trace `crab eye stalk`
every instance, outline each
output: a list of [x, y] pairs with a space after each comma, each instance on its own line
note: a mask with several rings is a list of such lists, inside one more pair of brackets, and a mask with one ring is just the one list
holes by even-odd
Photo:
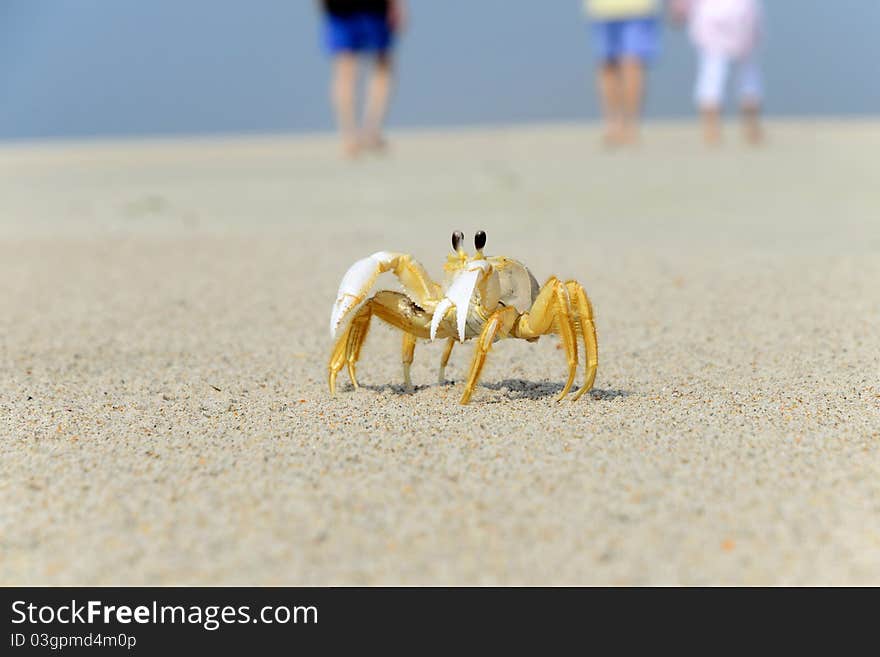
[[464, 239], [464, 235], [461, 231], [457, 230], [452, 233], [452, 242], [453, 250], [457, 252], [461, 249], [461, 246]]
[[487, 237], [485, 231], [480, 230], [476, 232], [474, 238], [474, 242], [475, 246], [478, 251], [482, 250], [485, 246]]

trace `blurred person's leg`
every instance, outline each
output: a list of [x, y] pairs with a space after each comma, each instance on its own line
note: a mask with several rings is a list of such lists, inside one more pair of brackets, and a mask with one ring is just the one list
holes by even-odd
[[624, 132], [622, 79], [619, 62], [614, 61], [605, 61], [600, 64], [597, 70], [597, 86], [600, 93], [604, 127], [603, 132], [603, 140], [606, 145], [615, 145], [622, 142]]
[[368, 87], [364, 123], [364, 143], [367, 147], [379, 149], [384, 147], [383, 127], [393, 87], [393, 59], [390, 49], [377, 53]]
[[724, 55], [702, 51], [699, 54], [699, 61], [697, 78], [694, 95], [696, 104], [700, 111], [703, 137], [707, 145], [718, 145], [721, 140], [721, 110], [729, 67], [729, 61]]
[[749, 143], [760, 144], [763, 140], [763, 130], [761, 124], [761, 112], [763, 97], [763, 82], [760, 68], [753, 53], [740, 62], [738, 74], [740, 107], [743, 122], [744, 136]]
[[628, 56], [621, 60], [621, 71], [623, 102], [623, 140], [629, 143], [636, 143], [639, 138], [640, 123], [644, 93], [644, 66], [640, 57]]
[[596, 74], [596, 84], [600, 97], [600, 102], [603, 121], [603, 142], [610, 146], [617, 145], [623, 141], [624, 113], [622, 79], [619, 57], [621, 21], [595, 21], [592, 26], [593, 39], [597, 57], [599, 61]]
[[357, 23], [349, 16], [336, 16], [327, 14], [324, 20], [324, 43], [326, 51], [332, 56], [332, 78], [330, 84], [330, 100], [335, 113], [337, 125], [345, 154], [349, 156], [357, 155], [359, 147], [357, 136], [356, 97], [357, 73], [358, 65], [357, 59], [360, 37]]
[[621, 37], [621, 49], [622, 53], [621, 66], [623, 99], [624, 139], [631, 144], [639, 140], [640, 125], [645, 93], [645, 68], [656, 56], [659, 49], [659, 21], [653, 17], [623, 21]]
[[[393, 88], [393, 61], [392, 52], [394, 37], [394, 25], [401, 18], [394, 13], [390, 15], [368, 13], [360, 16], [360, 23], [364, 38], [364, 47], [374, 54], [374, 61], [367, 88], [367, 96], [364, 110], [362, 142], [365, 147], [375, 149], [384, 148], [383, 128]], [[398, 3], [393, 4], [398, 8]]]
[[345, 154], [349, 156], [357, 155], [359, 148], [356, 114], [356, 89], [358, 62], [355, 52], [340, 52], [335, 55], [333, 62], [333, 79], [331, 87], [331, 99], [336, 113], [337, 123]]

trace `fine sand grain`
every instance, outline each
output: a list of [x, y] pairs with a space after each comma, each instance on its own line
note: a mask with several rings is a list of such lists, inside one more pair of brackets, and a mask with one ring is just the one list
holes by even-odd
[[[0, 584], [880, 584], [880, 124], [876, 123], [771, 123], [769, 147], [752, 152], [731, 139], [718, 151], [703, 150], [691, 125], [651, 125], [638, 152], [602, 153], [594, 129], [564, 126], [399, 134], [388, 157], [343, 162], [330, 138], [278, 138], [4, 146], [0, 158]], [[326, 394], [327, 320], [338, 281], [351, 261], [380, 249], [410, 251], [439, 277], [452, 229], [488, 231], [488, 253], [520, 257], [542, 281], [552, 274], [580, 279], [595, 302], [601, 361], [595, 390], [576, 404], [554, 402], [566, 369], [556, 338], [495, 344], [471, 406], [457, 405], [472, 346], [457, 347], [449, 369], [452, 386], [435, 385], [441, 344], [418, 345], [412, 395], [402, 391], [398, 334], [376, 321], [358, 367], [363, 389], [352, 391], [343, 372], [338, 397]]]

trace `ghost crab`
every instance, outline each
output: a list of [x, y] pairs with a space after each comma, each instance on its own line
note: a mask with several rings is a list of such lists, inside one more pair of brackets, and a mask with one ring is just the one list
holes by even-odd
[[[335, 344], [328, 364], [330, 393], [335, 394], [337, 374], [346, 366], [353, 386], [358, 387], [355, 369], [373, 315], [403, 331], [402, 361], [405, 386], [411, 390], [410, 369], [418, 339], [447, 339], [440, 364], [439, 383], [445, 384], [445, 369], [455, 342], [478, 338], [465, 388], [459, 403], [468, 404], [479, 378], [487, 355], [494, 341], [503, 338], [516, 338], [534, 341], [544, 334], [559, 334], [567, 358], [568, 378], [557, 400], [563, 399], [572, 387], [578, 364], [578, 337], [582, 338], [586, 361], [584, 385], [573, 395], [575, 401], [593, 386], [598, 364], [598, 348], [591, 304], [582, 286], [575, 280], [563, 282], [552, 276], [541, 288], [532, 274], [522, 263], [504, 256], [487, 257], [483, 254], [486, 232], [478, 231], [475, 236], [476, 254], [470, 258], [463, 249], [464, 234], [456, 230], [452, 236], [453, 254], [446, 259], [444, 285], [434, 282], [423, 267], [409, 255], [381, 251], [354, 263], [342, 279], [331, 314], [330, 333], [334, 339], [343, 323], [347, 324]], [[383, 290], [366, 299], [379, 274], [394, 272], [403, 288], [403, 292]]]

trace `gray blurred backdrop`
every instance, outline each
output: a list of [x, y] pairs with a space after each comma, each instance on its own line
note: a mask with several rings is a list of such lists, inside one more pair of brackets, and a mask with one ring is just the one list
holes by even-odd
[[[319, 131], [332, 129], [326, 92], [329, 64], [321, 49], [319, 17], [311, 0], [0, 0], [0, 139], [234, 132]], [[400, 87], [390, 120], [393, 127], [590, 119], [598, 113], [592, 82], [592, 45], [579, 0], [409, 0], [412, 21], [400, 47]], [[880, 38], [880, 0], [766, 0], [769, 37], [764, 53], [768, 92], [768, 112], [775, 115], [859, 115], [880, 113]], [[682, 31], [665, 28], [663, 57], [654, 67], [650, 83], [649, 117], [674, 117], [691, 115], [690, 89], [695, 61]]]

